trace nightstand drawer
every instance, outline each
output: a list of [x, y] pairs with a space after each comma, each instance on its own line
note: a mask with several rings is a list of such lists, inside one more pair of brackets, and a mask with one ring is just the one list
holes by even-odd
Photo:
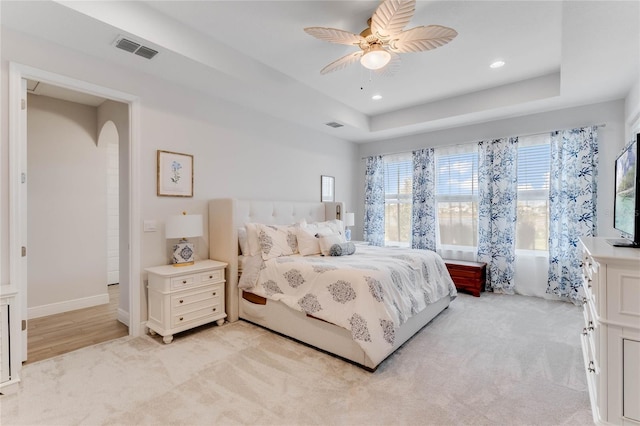
[[196, 276], [192, 275], [186, 275], [188, 276], [184, 276], [176, 278], [171, 279], [171, 288], [174, 289], [182, 288], [192, 286], [194, 285]]
[[177, 289], [206, 284], [219, 282], [224, 280], [224, 270], [216, 270], [198, 274], [185, 275], [181, 277], [176, 277], [171, 280], [171, 289]]
[[199, 289], [198, 291], [182, 292], [179, 294], [171, 296], [172, 304], [172, 308], [178, 308], [188, 306], [197, 302], [206, 301], [210, 301], [215, 299], [219, 299], [222, 293], [221, 286], [212, 286], [204, 289]]
[[216, 271], [211, 271], [206, 273], [200, 274], [200, 279], [201, 283], [205, 284], [206, 283], [212, 283], [219, 282], [223, 280], [224, 280], [224, 270], [214, 270]]
[[181, 314], [177, 314], [172, 317], [172, 326], [177, 327], [181, 326], [192, 321], [200, 320], [204, 318], [210, 317], [214, 317], [219, 314], [223, 309], [219, 303], [212, 306], [205, 307], [192, 311]]

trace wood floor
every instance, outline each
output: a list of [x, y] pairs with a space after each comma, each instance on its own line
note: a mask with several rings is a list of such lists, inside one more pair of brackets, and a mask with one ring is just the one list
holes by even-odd
[[128, 327], [117, 320], [117, 312], [119, 301], [119, 284], [108, 286], [110, 302], [107, 304], [29, 320], [28, 325], [27, 360], [25, 364], [45, 359], [76, 350], [83, 347], [122, 337], [128, 335]]

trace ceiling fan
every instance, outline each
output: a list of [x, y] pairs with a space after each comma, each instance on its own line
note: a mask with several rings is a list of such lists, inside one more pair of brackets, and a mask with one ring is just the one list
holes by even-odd
[[319, 73], [325, 74], [341, 69], [359, 60], [365, 68], [388, 74], [395, 72], [399, 66], [400, 60], [398, 53], [417, 52], [431, 50], [449, 43], [458, 33], [451, 28], [438, 25], [419, 26], [407, 30], [403, 30], [414, 14], [416, 0], [383, 0], [367, 22], [368, 27], [359, 34], [354, 34], [350, 32], [338, 29], [321, 27], [309, 27], [304, 29], [305, 32], [321, 40], [341, 44], [359, 46], [360, 51], [348, 54], [325, 66]]

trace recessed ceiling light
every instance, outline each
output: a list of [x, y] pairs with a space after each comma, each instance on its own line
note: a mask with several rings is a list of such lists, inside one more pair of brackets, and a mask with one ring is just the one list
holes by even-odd
[[490, 64], [490, 68], [495, 69], [495, 68], [499, 68], [505, 65], [505, 62], [501, 60], [498, 60]]
[[378, 100], [382, 99], [382, 95], [378, 94], [375, 94], [372, 96], [372, 100]]

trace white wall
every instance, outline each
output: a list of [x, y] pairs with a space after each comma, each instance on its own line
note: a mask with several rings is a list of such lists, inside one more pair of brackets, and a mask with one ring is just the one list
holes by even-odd
[[627, 140], [631, 140], [635, 137], [636, 133], [640, 132], [640, 76], [638, 76], [636, 83], [630, 91], [625, 100], [625, 115], [628, 131]]
[[106, 279], [106, 225], [107, 221], [106, 188], [107, 150], [105, 145], [98, 145], [96, 132], [97, 110], [93, 107], [42, 96], [29, 95], [27, 113], [28, 149], [28, 291], [27, 304], [31, 318], [61, 311], [53, 306], [77, 300], [81, 307], [107, 302]]
[[[351, 209], [355, 204], [353, 167], [357, 162], [357, 149], [355, 145], [261, 113], [178, 86], [142, 73], [137, 73], [47, 42], [30, 38], [3, 27], [1, 31], [2, 79], [0, 88], [2, 105], [2, 195], [2, 212], [1, 283], [8, 283], [8, 244], [4, 236], [8, 234], [8, 162], [7, 158], [8, 140], [7, 126], [8, 62], [13, 61], [140, 97], [139, 135], [141, 163], [132, 165], [141, 175], [140, 200], [142, 219], [158, 220], [158, 231], [141, 235], [142, 246], [140, 255], [142, 268], [170, 262], [164, 234], [164, 222], [168, 216], [183, 211], [207, 215], [207, 203], [210, 198], [227, 197], [314, 201], [320, 198], [320, 174], [336, 176], [336, 197]], [[158, 149], [192, 154], [194, 158], [195, 186], [193, 198], [156, 197], [156, 153]], [[207, 257], [209, 241], [206, 236], [198, 241], [197, 254], [202, 258]], [[141, 315], [146, 318], [145, 289], [142, 285]], [[274, 99], [274, 102], [287, 102], [287, 99]], [[143, 60], [132, 55], [131, 61]]]
[[[534, 134], [592, 125], [605, 124], [605, 127], [598, 128], [599, 152], [598, 193], [598, 231], [600, 236], [618, 236], [613, 228], [612, 211], [613, 207], [614, 165], [615, 158], [626, 142], [625, 109], [625, 100], [614, 101], [500, 120], [417, 135], [386, 141], [359, 145], [359, 157], [411, 151], [420, 148], [472, 143], [493, 138]], [[359, 164], [358, 200], [364, 200], [364, 159]], [[363, 212], [361, 207], [356, 216], [362, 218]], [[361, 236], [361, 222], [358, 231]]]
[[130, 133], [130, 109], [128, 104], [107, 100], [98, 107], [98, 129], [102, 129], [114, 127], [117, 134], [118, 150], [118, 199], [117, 203], [118, 207], [117, 217], [118, 221], [118, 253], [119, 297], [118, 320], [129, 326], [129, 307], [130, 301], [129, 292], [130, 288], [129, 275], [130, 270], [129, 251], [130, 244], [129, 237], [130, 220], [128, 216], [130, 207], [129, 186], [130, 177], [129, 173]]

